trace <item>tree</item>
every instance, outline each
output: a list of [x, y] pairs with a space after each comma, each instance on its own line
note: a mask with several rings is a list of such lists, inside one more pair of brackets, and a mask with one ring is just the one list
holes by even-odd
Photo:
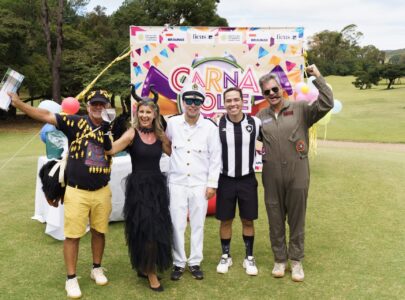
[[64, 0], [58, 0], [58, 4], [56, 14], [56, 45], [57, 46], [53, 47], [52, 42], [51, 32], [50, 17], [50, 12], [47, 0], [42, 0], [41, 12], [43, 28], [45, 36], [46, 44], [47, 56], [51, 71], [52, 77], [52, 97], [54, 101], [61, 102], [61, 94], [60, 89], [61, 85], [60, 76], [60, 71], [62, 59], [62, 53], [63, 35], [62, 30], [63, 20], [63, 16]]
[[393, 88], [392, 87], [396, 79], [398, 79], [405, 75], [405, 64], [401, 65], [397, 64], [385, 64], [382, 68], [382, 73], [381, 71], [382, 78], [386, 79], [388, 80], [388, 84], [387, 89]]
[[227, 20], [218, 15], [216, 11], [218, 2], [220, 2], [216, 0], [131, 0], [125, 0], [119, 10], [112, 15], [112, 21], [115, 29], [127, 38], [128, 28], [131, 25], [139, 25], [162, 26], [166, 24], [174, 26], [228, 26]]
[[385, 52], [381, 51], [374, 46], [370, 45], [361, 48], [358, 52], [358, 70], [353, 74], [356, 76], [356, 80], [352, 84], [356, 87], [362, 89], [369, 89], [373, 85], [377, 85], [381, 77], [380, 74], [380, 66], [384, 63], [385, 57]]
[[352, 75], [358, 68], [358, 53], [360, 48], [357, 43], [363, 34], [357, 31], [357, 25], [351, 24], [342, 29], [340, 32], [327, 30], [317, 33], [308, 39], [308, 44], [309, 49], [308, 52], [308, 59], [311, 63], [315, 63], [324, 75]]

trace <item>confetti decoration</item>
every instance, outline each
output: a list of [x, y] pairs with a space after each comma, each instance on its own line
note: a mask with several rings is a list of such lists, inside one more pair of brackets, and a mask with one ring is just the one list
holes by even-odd
[[286, 61], [286, 67], [289, 73], [296, 65], [297, 64], [289, 61]]
[[145, 45], [143, 48], [144, 52], [147, 53], [150, 51], [151, 51], [149, 45]]
[[288, 45], [286, 44], [280, 44], [278, 50], [278, 51], [282, 51], [284, 54], [286, 52], [287, 48]]
[[269, 54], [269, 52], [262, 47], [260, 47], [258, 57], [259, 59]]
[[270, 64], [275, 65], [279, 65], [279, 64], [281, 60], [281, 58], [277, 56], [275, 56], [273, 55], [270, 60], [269, 63]]
[[175, 44], [173, 43], [171, 43], [166, 46], [173, 52], [174, 52], [174, 49], [179, 47]]
[[160, 55], [161, 55], [167, 58], [169, 57], [166, 49], [162, 49], [164, 50], [160, 51]]
[[143, 66], [147, 69], [149, 70], [150, 68], [150, 62], [149, 61], [145, 61], [147, 62], [143, 63]]
[[247, 44], [248, 46], [249, 51], [256, 45], [254, 44]]
[[139, 76], [137, 75], [142, 74], [142, 71], [140, 66], [136, 66], [135, 68], [134, 66], [134, 71], [136, 76]]
[[154, 56], [156, 57], [153, 57], [152, 61], [155, 66], [158, 66], [161, 62], [160, 58], [158, 56]]

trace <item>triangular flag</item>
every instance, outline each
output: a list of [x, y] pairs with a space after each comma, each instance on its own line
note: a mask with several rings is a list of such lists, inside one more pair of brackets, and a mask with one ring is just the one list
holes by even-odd
[[275, 56], [273, 55], [270, 60], [269, 63], [270, 64], [275, 65], [279, 65], [279, 64], [281, 60], [281, 58], [277, 56]]
[[248, 46], [249, 51], [256, 45], [254, 44], [247, 44]]
[[143, 48], [144, 52], [146, 53], [150, 51], [150, 49], [149, 45], [145, 45]]
[[269, 52], [262, 47], [260, 47], [258, 57], [259, 59], [269, 54]]
[[137, 89], [141, 86], [142, 82], [139, 82], [135, 83], [135, 89]]
[[286, 61], [286, 67], [289, 73], [296, 65], [297, 64], [289, 61]]
[[163, 49], [160, 53], [160, 55], [164, 56], [164, 57], [168, 58], [168, 54], [166, 49]]
[[139, 48], [135, 50], [138, 55], [140, 56], [141, 54], [141, 48]]
[[282, 51], [284, 54], [286, 52], [287, 48], [288, 45], [286, 44], [280, 44], [278, 50], [278, 51]]
[[144, 63], [143, 62], [143, 66], [147, 69], [149, 70], [150, 66], [150, 62], [148, 61]]
[[158, 66], [159, 63], [161, 63], [161, 61], [158, 56], [154, 56], [152, 60], [154, 65], [157, 66]]
[[134, 66], [134, 71], [136, 76], [139, 76], [137, 75], [142, 74], [142, 71], [140, 66], [136, 66], [135, 68]]
[[173, 43], [171, 43], [166, 46], [173, 52], [174, 52], [174, 49], [179, 47], [175, 44]]
[[297, 46], [294, 45], [290, 45], [290, 50], [293, 55], [295, 55], [297, 51]]
[[299, 38], [303, 38], [304, 34], [304, 27], [297, 27], [296, 30], [296, 32], [300, 33], [299, 34]]

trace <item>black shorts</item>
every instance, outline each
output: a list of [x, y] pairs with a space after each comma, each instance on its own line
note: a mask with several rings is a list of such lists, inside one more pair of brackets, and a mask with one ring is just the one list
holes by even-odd
[[248, 220], [254, 220], [258, 218], [258, 195], [257, 188], [258, 184], [254, 173], [241, 177], [235, 178], [226, 176], [221, 174], [219, 180], [217, 192], [216, 209], [216, 219], [224, 221], [234, 219], [236, 208], [236, 202], [238, 202], [240, 219], [241, 218]]

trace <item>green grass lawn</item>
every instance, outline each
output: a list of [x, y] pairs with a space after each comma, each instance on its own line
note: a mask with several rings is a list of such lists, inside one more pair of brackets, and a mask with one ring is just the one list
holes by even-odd
[[[378, 151], [370, 149], [336, 149], [324, 147], [318, 149], [318, 155], [311, 163], [311, 185], [307, 214], [306, 234], [305, 283], [292, 283], [289, 272], [283, 280], [271, 278], [272, 258], [268, 236], [268, 224], [262, 196], [264, 190], [259, 185], [260, 205], [259, 218], [256, 224], [255, 252], [259, 273], [258, 277], [248, 277], [241, 266], [244, 254], [240, 222], [235, 220], [231, 250], [234, 262], [228, 274], [220, 275], [215, 271], [220, 255], [220, 245], [218, 235], [218, 221], [211, 217], [206, 220], [203, 270], [206, 277], [201, 281], [194, 280], [188, 272], [180, 282], [170, 282], [168, 273], [163, 274], [164, 293], [156, 294], [148, 289], [146, 280], [138, 279], [131, 269], [124, 240], [123, 225], [120, 221], [110, 225], [103, 265], [108, 269], [109, 285], [105, 287], [97, 287], [89, 277], [91, 262], [89, 234], [81, 240], [78, 269], [84, 299], [211, 299], [403, 299], [405, 295], [404, 257], [405, 241], [403, 237], [405, 202], [405, 158], [403, 153]], [[36, 136], [31, 144], [0, 171], [0, 180], [2, 189], [0, 201], [0, 230], [1, 234], [0, 253], [0, 299], [65, 299], [64, 287], [65, 273], [62, 252], [62, 243], [44, 234], [45, 225], [30, 219], [34, 212], [34, 198], [37, 157], [45, 153], [44, 145]], [[8, 158], [31, 139], [41, 126], [36, 123], [33, 129], [21, 132], [5, 131], [0, 130], [0, 169]], [[344, 104], [344, 109], [350, 107], [343, 95], [336, 95]], [[336, 124], [342, 122], [335, 116]], [[335, 126], [332, 119], [330, 130]]]
[[[394, 85], [395, 89], [386, 90], [386, 85], [373, 86], [373, 89], [363, 90], [359, 90], [350, 83], [355, 80], [353, 76], [344, 77], [330, 76], [325, 79], [332, 85], [335, 99], [339, 99], [343, 105], [342, 111], [338, 114], [334, 114], [327, 128], [327, 139], [338, 140], [369, 141], [405, 143], [405, 85]], [[320, 137], [323, 137], [323, 126], [320, 126], [318, 133]]]

